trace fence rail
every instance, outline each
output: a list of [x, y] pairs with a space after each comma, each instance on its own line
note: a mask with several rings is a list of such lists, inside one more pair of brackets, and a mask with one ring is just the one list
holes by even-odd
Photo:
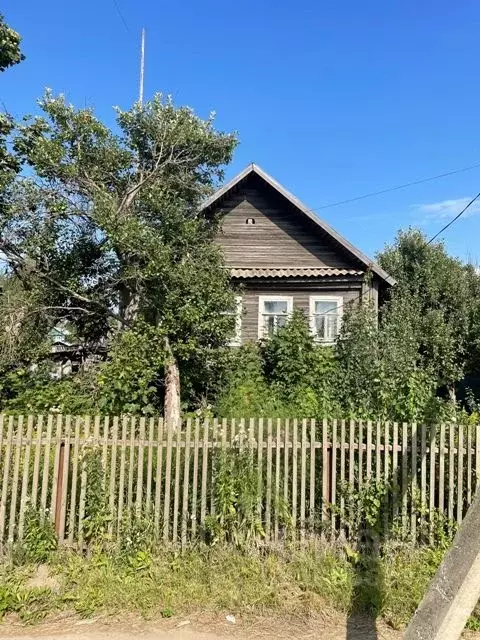
[[[83, 548], [92, 536], [92, 528], [99, 527], [114, 541], [128, 522], [141, 518], [150, 524], [158, 540], [184, 546], [206, 536], [206, 525], [219, 516], [222, 468], [226, 456], [235, 456], [243, 464], [250, 464], [256, 478], [257, 514], [265, 543], [327, 535], [348, 535], [369, 499], [381, 500], [383, 524], [412, 539], [434, 536], [437, 522], [461, 522], [476, 490], [480, 475], [480, 425], [445, 424], [432, 426], [398, 423], [343, 420], [250, 419], [214, 420], [189, 419], [175, 432], [161, 418], [80, 416], [0, 416], [0, 543], [4, 545], [23, 539], [27, 515], [32, 508], [53, 522], [60, 544]], [[102, 519], [95, 510], [100, 502]], [[378, 489], [388, 485], [386, 494]]]

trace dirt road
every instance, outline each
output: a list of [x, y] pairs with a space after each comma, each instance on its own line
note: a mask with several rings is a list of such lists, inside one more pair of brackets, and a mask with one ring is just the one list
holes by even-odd
[[[34, 627], [26, 627], [10, 621], [0, 625], [0, 640], [14, 638], [18, 640], [190, 640], [249, 640], [258, 638], [264, 640], [400, 640], [403, 634], [388, 628], [381, 624], [374, 625], [367, 620], [350, 623], [344, 619], [313, 619], [283, 620], [264, 618], [253, 618], [236, 620], [234, 624], [227, 622], [224, 616], [210, 617], [175, 620], [166, 620], [150, 622], [139, 619], [129, 619], [124, 621], [100, 620], [79, 621], [69, 618], [41, 624]], [[480, 640], [480, 634], [471, 632], [465, 635], [466, 640]]]
[[129, 619], [124, 621], [98, 620], [80, 621], [68, 618], [31, 627], [22, 626], [17, 623], [7, 622], [0, 626], [0, 639], [15, 638], [19, 640], [40, 640], [44, 639], [61, 640], [224, 640], [249, 640], [257, 637], [263, 640], [353, 640], [396, 640], [401, 638], [401, 634], [381, 625], [374, 630], [371, 622], [367, 621], [350, 625], [344, 620], [323, 618], [309, 619], [281, 619], [259, 618], [235, 619], [235, 623], [228, 622], [225, 616], [212, 616], [165, 620], [150, 622], [139, 619]]

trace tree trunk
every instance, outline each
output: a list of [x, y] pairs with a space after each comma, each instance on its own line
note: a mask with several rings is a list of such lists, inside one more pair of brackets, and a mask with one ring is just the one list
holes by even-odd
[[447, 385], [449, 400], [452, 404], [456, 404], [456, 393], [455, 384], [456, 383], [452, 382]]
[[136, 320], [138, 313], [140, 301], [140, 296], [138, 292], [122, 285], [120, 291], [120, 315], [123, 321], [124, 326], [128, 327]]
[[164, 413], [164, 418], [167, 428], [175, 430], [179, 428], [181, 424], [180, 395], [180, 375], [178, 363], [172, 351], [168, 336], [165, 340], [166, 361], [165, 364], [165, 390]]

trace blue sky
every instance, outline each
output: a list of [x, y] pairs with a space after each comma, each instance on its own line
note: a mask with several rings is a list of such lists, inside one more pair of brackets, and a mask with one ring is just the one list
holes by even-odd
[[[238, 131], [241, 143], [227, 172], [228, 178], [254, 160], [312, 208], [480, 162], [478, 55], [480, 4], [474, 0], [406, 0], [399, 2], [342, 0], [245, 0], [241, 3], [224, 0], [116, 0], [129, 30], [124, 25], [113, 0], [84, 0], [75, 3], [62, 0], [3, 0], [2, 10], [8, 22], [22, 34], [27, 61], [0, 76], [0, 101], [16, 116], [35, 111], [35, 100], [46, 86], [65, 94], [73, 104], [93, 106], [104, 121], [113, 122], [113, 104], [127, 109], [137, 97], [140, 28], [147, 27], [146, 97], [158, 91], [173, 95], [177, 103], [191, 105], [203, 117], [215, 109], [219, 128]], [[429, 236], [438, 231], [469, 197], [480, 191], [480, 168], [384, 195], [321, 211], [321, 216], [372, 257], [402, 227], [419, 224]], [[455, 255], [480, 263], [480, 204], [445, 233], [446, 246]]]

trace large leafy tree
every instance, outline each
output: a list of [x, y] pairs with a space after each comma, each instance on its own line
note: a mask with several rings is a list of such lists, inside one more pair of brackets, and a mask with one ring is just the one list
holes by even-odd
[[25, 58], [20, 49], [21, 36], [5, 22], [4, 18], [0, 13], [0, 72], [22, 61]]
[[[29, 168], [30, 177], [17, 177], [8, 187], [0, 218], [0, 248], [11, 270], [28, 290], [34, 290], [53, 323], [68, 320], [87, 345], [108, 336], [114, 341], [127, 331], [143, 336], [151, 345], [162, 344], [164, 376], [157, 376], [155, 383], [165, 384], [165, 416], [175, 424], [180, 414], [180, 369], [190, 361], [207, 362], [209, 353], [222, 345], [231, 328], [234, 301], [219, 249], [212, 243], [218, 221], [198, 215], [199, 203], [212, 191], [235, 147], [236, 136], [215, 131], [213, 117], [203, 121], [188, 108], [176, 108], [172, 101], [158, 95], [144, 105], [137, 104], [128, 111], [117, 110], [117, 131], [113, 132], [88, 109], [77, 109], [48, 93], [40, 102], [43, 116], [25, 119], [14, 140], [15, 158]], [[136, 340], [122, 338], [122, 344], [136, 344]], [[129, 391], [118, 384], [118, 394]]]
[[390, 313], [397, 308], [403, 307], [403, 312], [397, 318], [408, 330], [409, 339], [418, 347], [418, 353], [424, 366], [434, 373], [439, 385], [448, 387], [451, 399], [455, 401], [455, 384], [478, 363], [480, 300], [478, 294], [480, 286], [480, 277], [474, 268], [448, 255], [442, 243], [429, 243], [420, 230], [410, 229], [399, 233], [394, 243], [386, 248], [378, 257], [382, 266], [397, 279], [397, 284], [392, 293], [392, 299], [389, 305]]

